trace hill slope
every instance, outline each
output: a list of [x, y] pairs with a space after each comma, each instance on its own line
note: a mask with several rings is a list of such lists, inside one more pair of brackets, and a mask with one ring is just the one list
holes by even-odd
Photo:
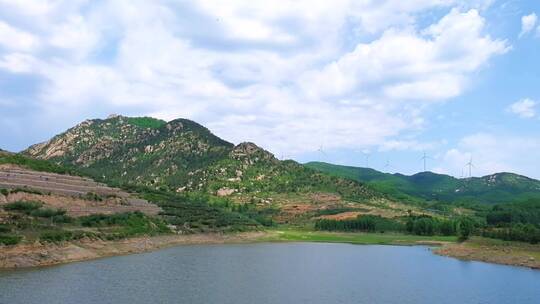
[[98, 119], [86, 121], [53, 138], [47, 142], [32, 146], [22, 153], [32, 157], [48, 160], [60, 165], [74, 167], [96, 178], [119, 184], [139, 185], [179, 192], [200, 192], [223, 195], [234, 193], [247, 193], [256, 194], [268, 192], [278, 193], [313, 192], [317, 191], [330, 192], [357, 199], [365, 199], [382, 196], [361, 183], [337, 177], [333, 177], [305, 167], [293, 161], [279, 161], [270, 153], [251, 143], [242, 143], [236, 146], [215, 136], [206, 128], [190, 120], [180, 119], [167, 122], [151, 118], [132, 118], [120, 116], [115, 116], [104, 120]]
[[387, 174], [372, 169], [337, 165], [318, 162], [305, 163], [307, 167], [337, 176], [348, 178], [369, 184], [374, 188], [382, 192], [387, 193], [397, 198], [412, 200], [437, 201], [452, 203], [462, 202], [490, 204], [525, 201], [531, 199], [540, 199], [540, 181], [510, 173], [501, 173], [475, 178], [459, 179], [446, 175], [429, 172], [424, 172], [409, 176], [398, 174]]
[[[134, 225], [132, 233], [117, 235], [121, 238], [151, 232], [154, 226], [145, 226], [151, 221], [172, 224], [177, 232], [217, 231], [247, 229], [261, 225], [256, 221], [230, 209], [212, 205], [205, 197], [194, 197], [148, 189], [144, 187], [128, 187], [124, 190], [96, 182], [80, 170], [65, 167], [46, 160], [34, 159], [18, 154], [0, 154], [0, 245], [2, 241], [2, 225], [7, 224], [19, 240], [33, 241], [37, 235], [51, 230], [63, 234], [63, 228], [78, 230], [85, 219], [98, 221], [97, 226]], [[54, 216], [62, 214], [62, 222], [40, 219], [29, 212], [21, 217], [19, 210], [11, 211], [6, 210], [11, 204], [38, 208], [39, 212]], [[41, 220], [40, 225], [26, 225], [33, 219]], [[168, 228], [161, 232], [170, 232]]]

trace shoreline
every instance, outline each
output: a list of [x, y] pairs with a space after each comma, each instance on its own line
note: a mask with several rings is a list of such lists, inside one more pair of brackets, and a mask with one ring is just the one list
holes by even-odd
[[271, 235], [269, 232], [250, 232], [225, 234], [213, 233], [185, 235], [168, 235], [135, 237], [116, 241], [108, 241], [84, 239], [82, 240], [57, 244], [47, 243], [22, 244], [13, 246], [0, 247], [0, 271], [50, 266], [109, 257], [141, 253], [182, 245], [213, 244], [254, 243], [260, 241], [263, 237]]
[[[475, 261], [519, 267], [526, 267], [540, 271], [540, 246], [518, 243], [475, 238], [463, 243], [424, 239], [425, 240], [401, 240], [397, 235], [395, 240], [373, 241], [374, 234], [356, 234], [322, 233], [300, 238], [295, 237], [291, 238], [282, 231], [271, 230], [228, 234], [220, 233], [212, 233], [185, 235], [173, 235], [145, 236], [113, 241], [108, 241], [84, 239], [77, 241], [57, 244], [46, 243], [23, 244], [12, 246], [0, 247], [0, 271], [5, 271], [57, 265], [109, 257], [149, 252], [181, 245], [216, 244], [233, 244], [271, 242], [309, 242], [342, 243], [361, 245], [380, 245], [437, 246], [430, 251], [435, 254], [467, 261]], [[334, 239], [327, 239], [330, 235]], [[351, 241], [351, 237], [357, 238]]]
[[433, 253], [441, 256], [445, 256], [465, 261], [475, 261], [518, 267], [524, 267], [536, 270], [540, 270], [540, 246], [514, 242], [506, 242], [498, 240], [486, 239], [477, 237], [463, 243], [458, 243], [446, 244], [441, 247], [432, 250]]

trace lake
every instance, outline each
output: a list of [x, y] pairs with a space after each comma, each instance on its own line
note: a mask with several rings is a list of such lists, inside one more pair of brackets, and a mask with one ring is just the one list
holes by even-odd
[[130, 303], [232, 303], [236, 304], [295, 303], [325, 304], [338, 303], [416, 303], [514, 303], [540, 303], [540, 271], [478, 262], [467, 262], [432, 254], [428, 247], [384, 246], [367, 246], [343, 244], [303, 243], [278, 243], [272, 244], [182, 246], [143, 254], [115, 257], [43, 268], [0, 272], [0, 304], [61, 303]]

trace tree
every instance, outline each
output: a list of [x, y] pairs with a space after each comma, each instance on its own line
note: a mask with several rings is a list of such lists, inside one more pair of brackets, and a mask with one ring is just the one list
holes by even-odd
[[474, 221], [469, 218], [464, 217], [460, 219], [459, 219], [457, 224], [457, 228], [458, 236], [460, 241], [463, 241], [468, 240], [474, 229]]
[[452, 221], [448, 220], [443, 220], [440, 225], [440, 233], [443, 235], [447, 236], [454, 235], [455, 233], [454, 224]]

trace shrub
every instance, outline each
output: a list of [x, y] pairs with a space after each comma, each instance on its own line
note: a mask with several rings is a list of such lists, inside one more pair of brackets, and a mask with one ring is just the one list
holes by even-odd
[[83, 199], [93, 201], [101, 201], [104, 199], [98, 194], [93, 192], [89, 192], [82, 196]]
[[32, 210], [30, 213], [31, 216], [37, 217], [50, 218], [58, 216], [62, 216], [66, 214], [65, 210], [58, 209], [42, 208], [40, 209]]
[[129, 213], [111, 214], [113, 215], [95, 214], [79, 218], [81, 225], [87, 227], [96, 227], [119, 226], [115, 234], [114, 239], [119, 238], [142, 234], [153, 234], [171, 232], [163, 221], [149, 217], [140, 212], [127, 212]]
[[73, 218], [63, 214], [61, 215], [56, 215], [52, 217], [52, 221], [55, 223], [72, 223], [74, 221]]
[[17, 235], [4, 234], [0, 234], [0, 244], [7, 245], [15, 245], [19, 243], [22, 239], [22, 237]]
[[29, 188], [16, 188], [11, 190], [10, 189], [9, 193], [18, 193], [20, 192], [24, 193], [35, 194], [40, 195], [44, 193], [41, 191]]
[[73, 240], [80, 239], [86, 236], [86, 233], [81, 231], [77, 231], [57, 230], [48, 230], [50, 231], [45, 231], [40, 234], [39, 237], [40, 240], [48, 242], [60, 242]]
[[15, 202], [9, 203], [5, 205], [4, 204], [4, 209], [10, 211], [20, 211], [29, 214], [33, 211], [38, 209], [42, 206], [42, 202], [28, 201], [17, 201]]
[[0, 224], [0, 233], [2, 233], [11, 232], [11, 231], [10, 227], [4, 224]]

